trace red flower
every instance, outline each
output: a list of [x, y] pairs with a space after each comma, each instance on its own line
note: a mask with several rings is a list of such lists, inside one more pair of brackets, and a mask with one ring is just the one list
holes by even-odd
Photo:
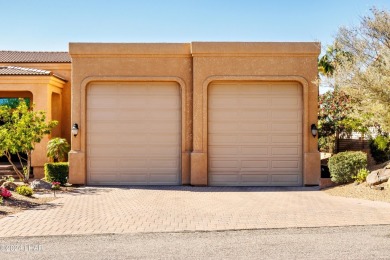
[[12, 196], [12, 193], [4, 187], [0, 187], [0, 196], [6, 198], [8, 198]]

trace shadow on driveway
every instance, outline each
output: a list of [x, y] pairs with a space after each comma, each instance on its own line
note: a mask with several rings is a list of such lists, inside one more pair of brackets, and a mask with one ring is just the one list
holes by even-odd
[[234, 186], [230, 187], [212, 187], [208, 186], [206, 187], [184, 186], [140, 186], [131, 185], [127, 186], [87, 186], [76, 188], [72, 191], [71, 191], [66, 194], [73, 195], [82, 195], [93, 194], [98, 195], [102, 194], [103, 195], [108, 192], [110, 192], [114, 189], [127, 190], [140, 190], [163, 191], [191, 192], [199, 193], [228, 192], [294, 192], [315, 191], [319, 190], [319, 186], [305, 187], [238, 187]]

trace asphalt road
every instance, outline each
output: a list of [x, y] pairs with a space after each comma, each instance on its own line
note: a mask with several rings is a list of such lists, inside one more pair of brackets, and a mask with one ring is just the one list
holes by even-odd
[[384, 226], [367, 226], [320, 228], [286, 229], [253, 230], [233, 231], [205, 232], [161, 233], [114, 234], [79, 236], [28, 237], [22, 238], [0, 238], [0, 259], [114, 259], [390, 259], [390, 225]]

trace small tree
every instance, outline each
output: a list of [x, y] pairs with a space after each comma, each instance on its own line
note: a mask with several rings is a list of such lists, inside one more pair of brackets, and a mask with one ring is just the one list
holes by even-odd
[[53, 138], [48, 142], [47, 149], [47, 157], [48, 157], [54, 162], [62, 162], [66, 161], [68, 152], [70, 151], [70, 146], [66, 139], [62, 138]]
[[[46, 116], [44, 111], [38, 111], [36, 112], [29, 108], [24, 100], [20, 98], [18, 106], [14, 108], [7, 106], [0, 106], [0, 154], [5, 156], [11, 164], [16, 173], [24, 182], [28, 183], [30, 173], [31, 159], [31, 151], [34, 150], [36, 143], [39, 143], [45, 135], [49, 134], [52, 128], [57, 125], [57, 121], [46, 122]], [[23, 172], [20, 171], [12, 160], [11, 155], [16, 154], [23, 169]], [[26, 157], [21, 156], [24, 153]]]
[[373, 8], [370, 15], [362, 17], [359, 25], [350, 27], [341, 27], [335, 39], [334, 48], [344, 55], [339, 55], [334, 68], [335, 82], [349, 95], [359, 102], [359, 108], [364, 112], [373, 115], [375, 120], [385, 132], [390, 132], [390, 32], [390, 11]]

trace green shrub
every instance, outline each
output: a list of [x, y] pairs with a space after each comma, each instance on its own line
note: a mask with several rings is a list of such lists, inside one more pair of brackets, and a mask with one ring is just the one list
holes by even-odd
[[371, 154], [374, 159], [377, 163], [382, 163], [390, 159], [390, 138], [386, 136], [380, 135], [378, 135], [375, 139], [371, 139], [370, 142], [370, 146]]
[[29, 196], [33, 195], [34, 192], [33, 191], [31, 187], [27, 186], [23, 185], [25, 186], [18, 186], [15, 191], [19, 194], [25, 196]]
[[365, 182], [367, 177], [370, 172], [367, 169], [363, 168], [364, 169], [360, 169], [357, 174], [354, 178], [356, 183], [361, 183]]
[[67, 181], [69, 170], [69, 164], [67, 163], [61, 162], [59, 163], [47, 163], [44, 165], [45, 179], [49, 182], [60, 182], [63, 186], [63, 184], [67, 183]]
[[336, 183], [348, 183], [353, 181], [357, 174], [359, 170], [367, 167], [367, 155], [364, 153], [359, 151], [357, 152], [352, 152], [348, 151], [346, 152], [342, 152], [335, 155], [329, 158], [328, 166], [330, 171], [331, 180]]

